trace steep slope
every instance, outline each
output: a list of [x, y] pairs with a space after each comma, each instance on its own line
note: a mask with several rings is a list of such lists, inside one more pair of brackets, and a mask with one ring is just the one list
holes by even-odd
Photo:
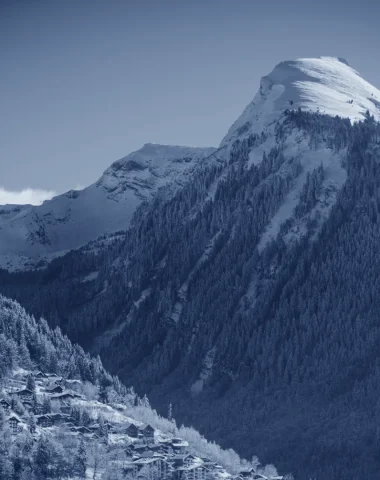
[[51, 259], [101, 236], [127, 229], [135, 209], [144, 201], [151, 200], [161, 187], [170, 186], [171, 193], [189, 180], [194, 171], [213, 159], [214, 148], [196, 148], [147, 144], [143, 148], [113, 163], [96, 183], [80, 191], [70, 191], [45, 202], [40, 206], [24, 206], [11, 205], [0, 208], [0, 267], [11, 269], [31, 268], [44, 265], [46, 259]]
[[[3, 272], [0, 278], [0, 290], [17, 298], [35, 314], [44, 313], [52, 325], [58, 324], [73, 338], [103, 357], [107, 367], [135, 386], [139, 393], [148, 392], [156, 405], [164, 412], [171, 401], [176, 418], [194, 423], [204, 433], [247, 456], [257, 452], [266, 461], [273, 459], [284, 471], [294, 471], [300, 479], [339, 480], [346, 477], [376, 479], [379, 469], [378, 403], [380, 379], [379, 358], [375, 344], [380, 337], [378, 244], [380, 209], [380, 132], [376, 102], [380, 94], [342, 61], [324, 58], [282, 63], [263, 82], [268, 91], [258, 95], [223, 140], [217, 162], [205, 166], [169, 198], [157, 195], [152, 203], [139, 206], [125, 236], [108, 247], [95, 243], [52, 262], [45, 271], [14, 275]], [[336, 89], [331, 109], [324, 115], [316, 93], [321, 86]], [[360, 105], [351, 118], [341, 118], [348, 108], [347, 97]], [[312, 65], [305, 80], [304, 65]], [[373, 116], [365, 108], [369, 100]]]
[[[175, 420], [162, 418], [150, 407], [147, 397], [139, 398], [132, 389], [126, 389], [116, 377], [112, 377], [104, 370], [100, 361], [85, 354], [81, 348], [73, 345], [58, 329], [52, 332], [44, 321], [35, 322], [18, 304], [0, 296], [0, 476], [2, 480], [23, 478], [54, 479], [63, 478], [72, 479], [85, 478], [114, 480], [124, 478], [132, 480], [148, 475], [152, 480], [174, 480], [185, 470], [215, 480], [242, 478], [232, 474], [242, 470], [256, 472], [264, 480], [281, 479], [272, 465], [260, 467], [257, 459], [254, 465], [241, 459], [233, 450], [224, 451], [214, 443], [209, 443], [192, 428], [177, 427]], [[183, 465], [177, 459], [182, 455], [184, 459]]]
[[346, 60], [330, 57], [299, 59], [295, 61], [285, 61], [277, 65], [271, 73], [261, 79], [260, 88], [253, 100], [246, 108], [242, 114], [230, 128], [221, 145], [227, 144], [240, 137], [242, 133], [246, 136], [252, 133], [260, 133], [281, 117], [286, 109], [301, 110], [348, 118], [352, 121], [363, 120], [367, 111], [377, 120], [380, 120], [380, 91], [366, 81], [353, 69], [349, 66]]

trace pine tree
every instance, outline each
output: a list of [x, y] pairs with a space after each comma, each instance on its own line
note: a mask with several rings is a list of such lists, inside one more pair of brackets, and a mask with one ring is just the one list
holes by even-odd
[[45, 395], [43, 400], [42, 407], [42, 412], [43, 414], [47, 414], [51, 413], [51, 402], [49, 397]]
[[26, 388], [35, 393], [36, 389], [36, 386], [34, 376], [31, 374], [29, 374], [27, 378], [26, 384]]
[[81, 478], [85, 478], [86, 476], [87, 454], [86, 450], [86, 446], [83, 437], [80, 441], [74, 461], [74, 473]]
[[28, 423], [27, 421], [28, 427], [28, 429], [31, 434], [34, 434], [36, 431], [36, 421], [34, 415], [30, 415], [28, 418]]
[[143, 398], [141, 400], [141, 405], [145, 407], [150, 408], [150, 403], [148, 398], [146, 394], [144, 394]]
[[50, 465], [51, 458], [49, 444], [47, 437], [41, 436], [38, 441], [36, 449], [34, 455], [34, 469], [37, 475], [37, 478], [41, 478], [43, 479], [48, 478], [51, 470], [51, 463]]

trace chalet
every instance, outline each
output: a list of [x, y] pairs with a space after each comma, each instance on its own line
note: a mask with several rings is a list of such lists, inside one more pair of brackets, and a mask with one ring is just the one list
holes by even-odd
[[62, 413], [70, 414], [72, 408], [70, 404], [63, 401], [62, 402], [60, 406], [60, 409]]
[[140, 458], [164, 458], [164, 456], [155, 452], [148, 450], [144, 452], [140, 455]]
[[159, 452], [168, 454], [173, 452], [172, 444], [170, 440], [159, 440], [158, 444], [160, 447]]
[[135, 478], [138, 472], [138, 465], [135, 465], [131, 462], [125, 462], [122, 466], [122, 470], [125, 476], [126, 475], [130, 474], [132, 478]]
[[41, 404], [35, 404], [34, 407], [34, 414], [36, 415], [40, 415], [44, 413], [44, 406]]
[[138, 436], [139, 431], [138, 427], [135, 424], [131, 423], [126, 424], [126, 425], [124, 430], [127, 435], [132, 438], [137, 438]]
[[170, 459], [174, 464], [175, 467], [189, 466], [193, 463], [196, 457], [194, 455], [186, 454], [176, 454]]
[[62, 386], [58, 385], [56, 385], [51, 388], [47, 388], [46, 391], [47, 393], [52, 394], [59, 394], [63, 393], [64, 390]]
[[[142, 458], [136, 459], [138, 460], [133, 461], [133, 465], [136, 465], [140, 471], [144, 467], [149, 470], [155, 471], [155, 478], [163, 479], [164, 478], [168, 478], [170, 473], [172, 472], [172, 469], [168, 462], [163, 458], [159, 456], [160, 457], [155, 457]], [[139, 478], [139, 476], [136, 477]]]
[[209, 470], [201, 464], [195, 464], [193, 465], [181, 467], [176, 470], [176, 478], [179, 480], [208, 480], [209, 476]]
[[11, 409], [11, 406], [9, 402], [2, 398], [1, 400], [0, 398], [0, 406], [6, 411]]
[[32, 372], [33, 377], [36, 379], [41, 379], [46, 378], [46, 376], [43, 372], [39, 371], [34, 371], [36, 372]]
[[37, 415], [36, 418], [36, 424], [44, 428], [51, 427], [53, 423], [51, 418], [50, 415]]
[[254, 474], [255, 473], [253, 469], [244, 469], [239, 472], [239, 476], [241, 476], [243, 478], [252, 478]]
[[155, 431], [153, 427], [152, 427], [148, 424], [149, 425], [145, 425], [139, 428], [139, 432], [142, 433], [144, 441], [149, 442], [154, 442], [154, 435]]
[[72, 400], [76, 398], [81, 398], [81, 395], [77, 394], [76, 392], [68, 391], [66, 391], [62, 392], [64, 393], [54, 394], [51, 396], [51, 400], [56, 401], [65, 401]]
[[21, 422], [21, 420], [14, 414], [8, 418], [9, 427], [10, 427], [12, 435], [13, 434], [17, 434], [19, 431], [19, 425]]
[[147, 446], [150, 451], [158, 453], [164, 453], [164, 451], [162, 449], [162, 445], [160, 444], [150, 443], [152, 444], [148, 444]]
[[11, 395], [17, 396], [20, 400], [22, 402], [32, 402], [33, 400], [34, 393], [30, 390], [26, 388], [24, 388], [24, 389], [12, 392], [10, 392], [10, 396]]
[[148, 451], [148, 446], [145, 444], [135, 444], [134, 447], [134, 452], [139, 455], [140, 455], [145, 452]]
[[68, 424], [72, 422], [74, 420], [73, 419], [70, 414], [56, 413], [50, 413], [49, 416], [50, 417], [53, 424], [53, 425], [57, 425]]
[[113, 432], [115, 429], [114, 425], [111, 424], [107, 422], [103, 425], [105, 425], [105, 427], [107, 427], [108, 432]]
[[132, 443], [125, 445], [125, 453], [127, 457], [132, 457], [132, 456], [134, 453], [134, 444]]
[[172, 441], [172, 446], [174, 453], [179, 454], [184, 454], [187, 450], [189, 445], [188, 442], [179, 438], [173, 438]]

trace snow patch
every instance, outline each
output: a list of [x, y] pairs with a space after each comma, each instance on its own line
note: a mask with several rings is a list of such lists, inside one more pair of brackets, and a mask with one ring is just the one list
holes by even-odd
[[216, 351], [215, 347], [214, 347], [208, 351], [204, 359], [203, 363], [203, 367], [200, 374], [199, 378], [191, 385], [190, 389], [192, 394], [196, 395], [202, 392], [206, 381], [211, 376], [215, 357]]

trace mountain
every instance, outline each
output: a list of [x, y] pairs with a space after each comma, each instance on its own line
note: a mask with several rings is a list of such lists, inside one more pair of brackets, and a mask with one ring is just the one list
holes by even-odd
[[378, 121], [380, 117], [380, 91], [363, 79], [344, 59], [329, 57], [299, 59], [295, 61], [287, 61], [279, 63], [270, 74], [261, 78], [260, 89], [252, 101], [232, 126], [223, 140], [222, 145], [232, 141], [239, 136], [241, 129], [244, 129], [246, 133], [259, 133], [281, 117], [286, 109], [295, 110], [299, 108], [303, 110], [347, 118], [353, 121], [363, 120], [367, 111]]
[[87, 478], [108, 480], [141, 478], [145, 475], [152, 480], [187, 478], [186, 473], [211, 480], [240, 479], [239, 471], [243, 471], [246, 478], [252, 478], [254, 474], [264, 480], [281, 479], [272, 465], [260, 466], [256, 458], [254, 464], [240, 459], [233, 450], [225, 451], [215, 444], [209, 443], [192, 428], [177, 427], [175, 420], [162, 418], [150, 406], [147, 397], [139, 398], [132, 389], [126, 389], [117, 378], [110, 375], [104, 370], [100, 361], [85, 354], [81, 348], [72, 344], [58, 329], [51, 331], [44, 320], [34, 321], [18, 304], [0, 296], [0, 476], [2, 480], [25, 479], [72, 479]]
[[70, 250], [79, 247], [100, 236], [117, 232], [127, 228], [136, 209], [142, 202], [151, 200], [162, 187], [167, 187], [166, 194], [189, 181], [193, 172], [214, 160], [215, 148], [196, 148], [147, 144], [142, 148], [115, 162], [108, 168], [97, 182], [80, 191], [73, 190], [44, 202], [41, 206], [21, 205], [8, 205], [0, 208], [0, 230], [1, 234], [0, 255], [0, 267], [14, 270], [46, 265], [46, 260], [57, 257]]
[[223, 139], [213, 161], [192, 172], [191, 179], [169, 195], [158, 195], [137, 208], [128, 229], [110, 244], [104, 237], [52, 261], [44, 270], [16, 273], [0, 272], [0, 291], [20, 301], [32, 314], [45, 316], [52, 327], [56, 325], [91, 353], [100, 354], [105, 366], [141, 395], [147, 393], [153, 404], [162, 414], [172, 402], [175, 419], [194, 425], [201, 433], [244, 456], [256, 454], [265, 462], [272, 461], [283, 471], [293, 471], [297, 479], [338, 480], [342, 478], [376, 479], [380, 470], [379, 439], [380, 356], [376, 345], [380, 337], [379, 245], [380, 225], [380, 93], [342, 60], [323, 57], [280, 63], [262, 82], [258, 93]]

